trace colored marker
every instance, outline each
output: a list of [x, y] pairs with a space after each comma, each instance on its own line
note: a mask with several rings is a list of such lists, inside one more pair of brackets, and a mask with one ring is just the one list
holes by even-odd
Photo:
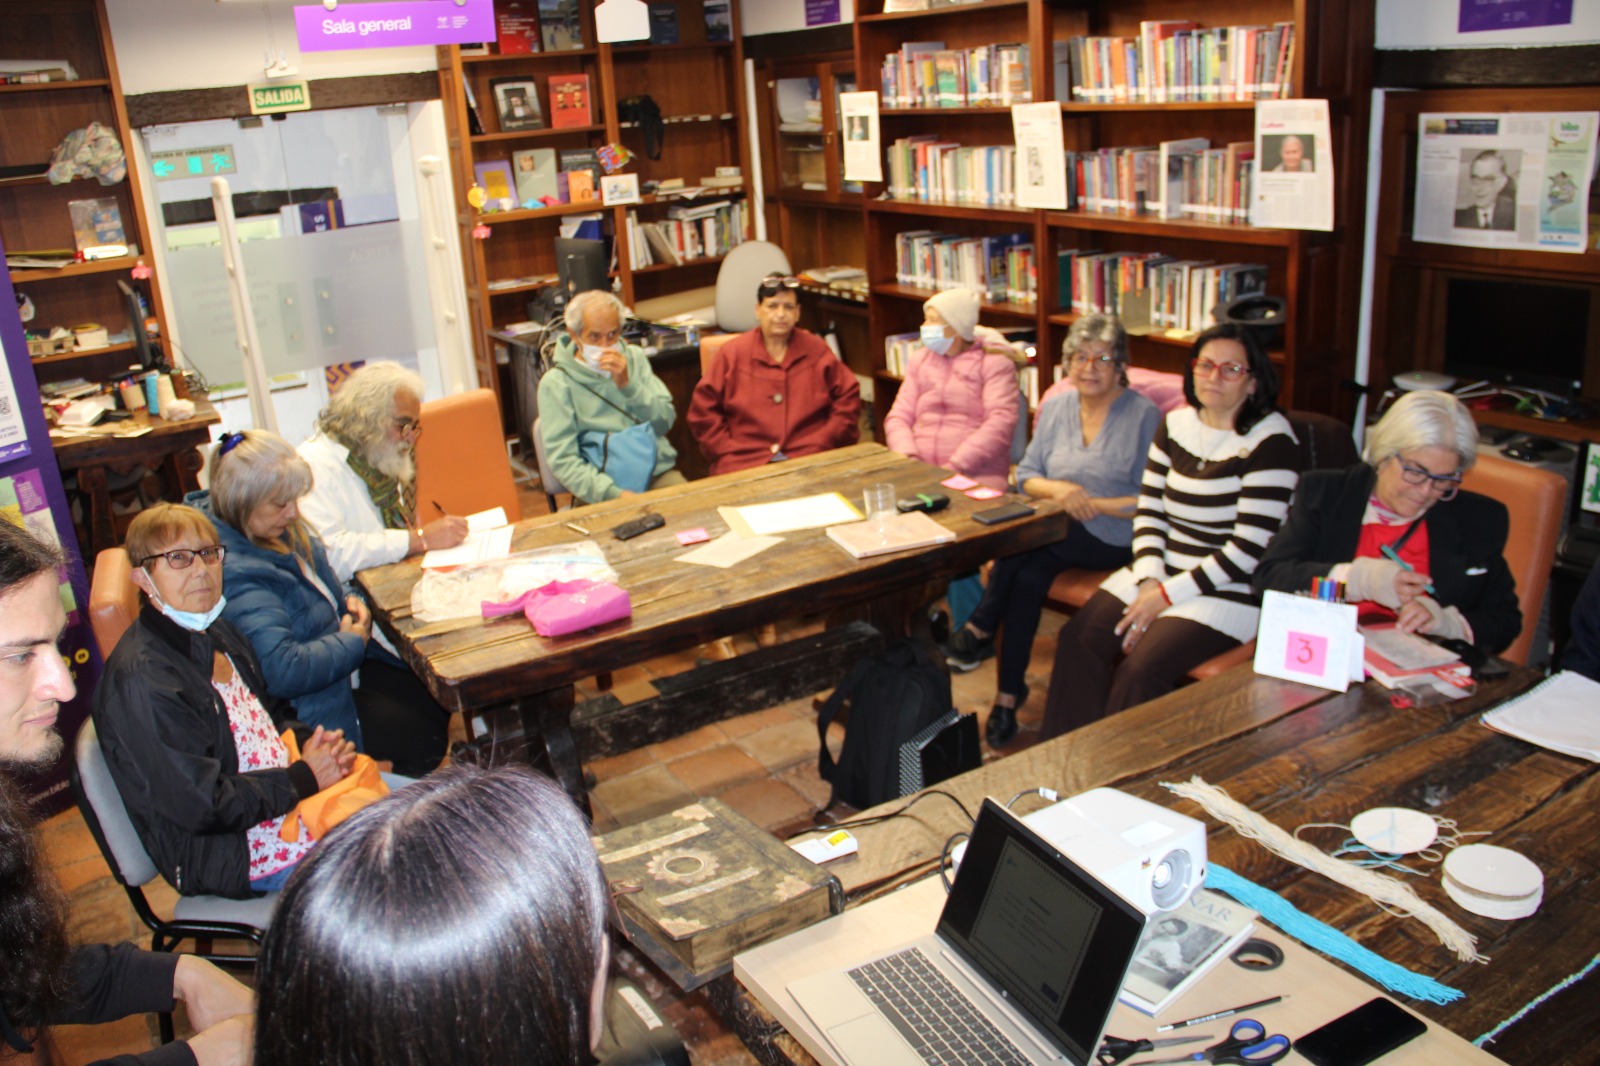
[[[1415, 572], [1415, 568], [1408, 562], [1400, 557], [1391, 545], [1384, 544], [1381, 549], [1383, 554], [1409, 572]], [[1435, 594], [1435, 588], [1431, 583], [1424, 586], [1426, 593]]]

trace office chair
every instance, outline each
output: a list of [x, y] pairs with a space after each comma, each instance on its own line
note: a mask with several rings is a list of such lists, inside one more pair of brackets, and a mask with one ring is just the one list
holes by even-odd
[[791, 268], [787, 255], [777, 245], [758, 240], [748, 240], [734, 247], [723, 260], [718, 270], [715, 307], [718, 328], [729, 333], [740, 333], [754, 328], [757, 324], [754, 311], [757, 285], [751, 284], [771, 273], [790, 274]]
[[122, 547], [102, 549], [96, 556], [89, 592], [89, 611], [91, 627], [103, 658], [107, 657], [137, 616], [140, 609], [140, 592], [131, 580], [132, 563]]
[[[558, 510], [557, 494], [566, 493], [571, 496], [570, 491], [563, 486], [548, 463], [545, 445], [541, 431], [541, 419], [535, 418], [532, 425], [532, 435], [540, 484], [547, 498], [549, 508], [552, 513]], [[572, 503], [577, 504], [574, 497]]]
[[[259, 948], [277, 902], [278, 892], [242, 901], [215, 896], [180, 896], [170, 921], [157, 916], [142, 888], [160, 875], [139, 837], [105, 761], [93, 719], [84, 722], [75, 741], [75, 759], [68, 765], [70, 782], [80, 811], [115, 880], [123, 886], [138, 917], [152, 931], [151, 951], [173, 952], [183, 940], [196, 939], [196, 955], [220, 965], [254, 965], [254, 957], [211, 953], [210, 942], [216, 939], [247, 940]], [[174, 1039], [170, 1012], [159, 1015], [163, 1043]]]

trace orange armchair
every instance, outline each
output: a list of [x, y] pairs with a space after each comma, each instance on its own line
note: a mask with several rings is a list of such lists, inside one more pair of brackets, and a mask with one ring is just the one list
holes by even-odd
[[1497, 500], [1506, 506], [1511, 517], [1504, 556], [1515, 582], [1524, 627], [1516, 640], [1501, 654], [1504, 659], [1523, 664], [1528, 663], [1550, 577], [1568, 491], [1567, 480], [1555, 472], [1492, 455], [1481, 455], [1474, 466], [1463, 476], [1463, 488]]
[[103, 658], [107, 657], [138, 615], [141, 592], [131, 580], [132, 563], [122, 547], [101, 550], [96, 557], [89, 593], [89, 611], [91, 627]]
[[423, 403], [420, 418], [422, 430], [416, 449], [418, 511], [424, 521], [437, 517], [434, 507], [441, 506], [450, 514], [466, 515], [500, 506], [511, 523], [521, 519], [521, 508], [504, 437], [499, 406], [490, 390], [482, 388]]

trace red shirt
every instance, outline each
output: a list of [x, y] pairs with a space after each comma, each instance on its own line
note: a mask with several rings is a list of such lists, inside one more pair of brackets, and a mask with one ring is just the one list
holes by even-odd
[[[1411, 523], [1401, 524], [1370, 523], [1362, 525], [1355, 555], [1356, 558], [1387, 558], [1382, 549], [1384, 545], [1394, 545], [1410, 530], [1415, 529], [1396, 550], [1401, 560], [1409, 564], [1417, 573], [1430, 574], [1428, 530], [1420, 517]], [[1358, 617], [1364, 623], [1371, 621], [1395, 621], [1397, 612], [1371, 600], [1358, 603]]]

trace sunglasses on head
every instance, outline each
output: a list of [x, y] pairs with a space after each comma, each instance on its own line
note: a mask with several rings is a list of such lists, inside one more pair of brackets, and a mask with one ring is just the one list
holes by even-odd
[[762, 279], [759, 287], [764, 290], [797, 289], [802, 285], [800, 277], [775, 274], [771, 274]]

